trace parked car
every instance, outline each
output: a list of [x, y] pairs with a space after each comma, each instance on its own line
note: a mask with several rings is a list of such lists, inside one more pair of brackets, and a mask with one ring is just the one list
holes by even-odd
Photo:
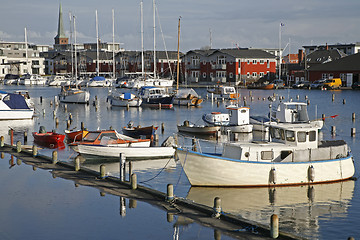
[[299, 82], [292, 85], [293, 88], [308, 88], [310, 84], [308, 81], [299, 81]]
[[355, 81], [352, 85], [352, 89], [360, 89], [360, 81], [356, 82]]
[[326, 80], [324, 79], [319, 79], [321, 80], [317, 80], [310, 84], [310, 88], [313, 89], [318, 89], [322, 88], [324, 83], [325, 83]]
[[340, 88], [342, 84], [342, 82], [340, 78], [334, 78], [332, 79], [328, 79], [323, 83], [324, 87], [324, 88], [329, 89], [340, 89]]

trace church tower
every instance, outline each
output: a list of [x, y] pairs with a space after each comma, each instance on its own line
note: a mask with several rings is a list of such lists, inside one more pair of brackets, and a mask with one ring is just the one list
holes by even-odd
[[68, 39], [65, 35], [64, 31], [62, 15], [62, 7], [60, 2], [59, 11], [58, 27], [58, 31], [57, 36], [53, 39], [55, 39], [55, 44], [68, 44]]

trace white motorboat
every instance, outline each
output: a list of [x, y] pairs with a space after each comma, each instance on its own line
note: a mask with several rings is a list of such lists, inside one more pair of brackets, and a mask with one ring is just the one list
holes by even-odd
[[47, 84], [49, 86], [65, 86], [70, 84], [71, 82], [71, 80], [70, 79], [65, 77], [66, 76], [57, 75], [53, 75], [55, 76], [52, 76], [48, 79]]
[[120, 93], [111, 91], [111, 92], [108, 97], [108, 101], [109, 100], [111, 105], [113, 106], [126, 107], [138, 107], [141, 105], [142, 101], [143, 100], [136, 95], [132, 93], [128, 92], [124, 92]]
[[86, 90], [81, 89], [78, 85], [75, 85], [71, 86], [63, 86], [61, 87], [61, 91], [59, 95], [59, 98], [60, 102], [67, 103], [89, 103], [90, 99], [90, 92]]
[[249, 133], [253, 131], [253, 126], [250, 122], [249, 115], [249, 107], [239, 107], [235, 105], [229, 105], [226, 109], [230, 112], [228, 113], [214, 112], [206, 114], [202, 116], [203, 121], [209, 126], [221, 126], [223, 131], [229, 131], [237, 133]]
[[30, 75], [31, 74], [25, 74], [20, 78], [18, 82], [20, 85], [24, 85], [28, 86], [33, 85], [45, 85], [46, 81], [46, 78], [44, 78], [38, 75], [34, 74]]
[[26, 119], [30, 119], [32, 118], [34, 113], [34, 109], [29, 106], [23, 95], [19, 94], [5, 92], [0, 90], [0, 120], [7, 120]]
[[109, 87], [113, 84], [112, 83], [111, 81], [106, 79], [105, 77], [100, 76], [96, 76], [94, 77], [88, 82], [88, 86], [91, 87]]
[[353, 158], [346, 142], [341, 140], [319, 141], [319, 126], [315, 126], [309, 123], [300, 123], [296, 124], [282, 123], [271, 124], [270, 133], [272, 141], [265, 141], [245, 143], [224, 143], [222, 154], [196, 152], [186, 148], [178, 148], [177, 153], [184, 170], [192, 186], [237, 186], [241, 187], [254, 186], [274, 186], [297, 185], [332, 182], [340, 181], [352, 178], [355, 172]]
[[185, 106], [200, 106], [200, 105], [203, 101], [199, 95], [198, 95], [194, 89], [190, 88], [185, 88], [187, 89], [178, 89], [175, 95], [174, 101], [174, 105]]
[[207, 92], [214, 94], [215, 97], [225, 98], [226, 99], [235, 100], [239, 98], [240, 96], [240, 94], [236, 91], [235, 87], [231, 86], [218, 85], [211, 89], [208, 89]]
[[172, 157], [176, 150], [172, 147], [132, 147], [130, 143], [127, 147], [114, 145], [84, 145], [80, 144], [78, 147], [79, 153], [86, 158], [108, 158], [106, 159], [112, 158], [112, 159], [116, 158], [118, 159], [121, 153], [125, 155], [126, 159], [159, 159], [163, 158]]

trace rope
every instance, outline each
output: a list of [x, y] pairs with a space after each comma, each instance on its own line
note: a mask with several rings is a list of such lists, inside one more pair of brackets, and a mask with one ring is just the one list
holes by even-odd
[[170, 158], [163, 168], [153, 177], [147, 180], [139, 182], [140, 183], [145, 183], [150, 181], [154, 179], [160, 175], [162, 171], [166, 168], [170, 161], [173, 157], [170, 157]]

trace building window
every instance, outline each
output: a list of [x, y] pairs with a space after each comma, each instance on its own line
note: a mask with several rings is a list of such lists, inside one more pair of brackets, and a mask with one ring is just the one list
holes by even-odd
[[231, 71], [229, 74], [229, 78], [233, 78], [233, 73]]
[[260, 64], [264, 64], [264, 60], [262, 58], [260, 61]]
[[327, 73], [323, 73], [322, 75], [322, 79], [327, 79], [328, 76]]
[[264, 77], [264, 73], [262, 72], [260, 72], [260, 77]]
[[248, 71], [247, 73], [247, 77], [250, 77], [250, 73]]
[[211, 71], [210, 75], [210, 78], [213, 78], [213, 73]]
[[257, 60], [255, 58], [253, 61], [253, 64], [257, 64]]
[[217, 64], [226, 64], [226, 57], [224, 56], [218, 56], [217, 59]]
[[216, 74], [217, 79], [218, 78], [222, 78], [226, 77], [226, 71], [217, 71]]
[[267, 60], [267, 68], [271, 67], [270, 66], [270, 62], [271, 61]]
[[250, 64], [250, 60], [247, 60], [247, 64]]
[[257, 77], [257, 73], [255, 72], [253, 72], [252, 75], [253, 77]]
[[203, 78], [206, 78], [206, 72], [203, 73]]

